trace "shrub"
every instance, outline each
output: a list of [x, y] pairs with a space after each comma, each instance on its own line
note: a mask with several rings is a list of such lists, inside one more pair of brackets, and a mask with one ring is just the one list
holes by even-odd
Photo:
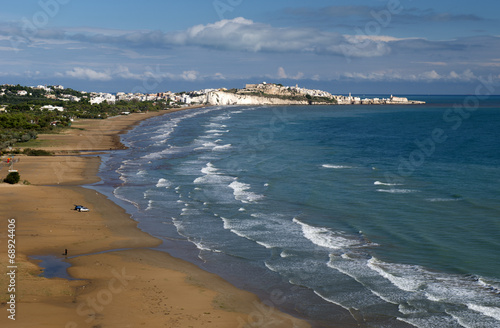
[[13, 184], [17, 184], [20, 180], [20, 174], [17, 172], [10, 172], [4, 180], [5, 183]]
[[50, 152], [45, 150], [37, 149], [25, 148], [27, 149], [24, 149], [23, 153], [28, 156], [51, 156], [54, 155]]

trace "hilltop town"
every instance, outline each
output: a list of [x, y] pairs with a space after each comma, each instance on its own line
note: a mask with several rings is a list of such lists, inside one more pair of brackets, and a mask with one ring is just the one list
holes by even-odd
[[424, 102], [420, 101], [408, 100], [407, 98], [390, 96], [390, 98], [364, 98], [340, 95], [333, 95], [326, 91], [303, 88], [297, 86], [284, 86], [280, 84], [268, 83], [264, 82], [259, 84], [247, 84], [244, 89], [224, 89], [212, 90], [207, 93], [205, 103], [212, 105], [292, 105], [330, 105], [334, 104], [341, 105], [370, 105], [393, 104], [423, 104]]
[[262, 82], [258, 84], [247, 84], [243, 89], [231, 89], [221, 88], [175, 93], [170, 91], [155, 93], [130, 93], [120, 92], [114, 93], [77, 91], [72, 89], [67, 89], [60, 85], [49, 86], [39, 85], [35, 87], [28, 87], [16, 86], [7, 84], [0, 86], [0, 111], [5, 110], [7, 104], [11, 104], [8, 97], [17, 99], [16, 103], [42, 98], [60, 103], [59, 107], [50, 103], [44, 105], [40, 109], [64, 111], [64, 103], [73, 102], [80, 102], [95, 105], [106, 103], [111, 105], [121, 102], [143, 102], [162, 103], [168, 106], [205, 105], [243, 105], [276, 104], [289, 104], [330, 105], [334, 104], [343, 105], [406, 104], [421, 104], [425, 102], [409, 100], [403, 97], [377, 98], [364, 98], [340, 95], [333, 95], [326, 91], [303, 88], [298, 86], [284, 86], [280, 84]]

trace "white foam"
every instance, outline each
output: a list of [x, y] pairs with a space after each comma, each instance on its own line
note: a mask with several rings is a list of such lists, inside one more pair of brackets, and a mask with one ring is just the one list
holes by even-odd
[[442, 297], [438, 297], [434, 295], [432, 295], [426, 292], [425, 294], [424, 292], [425, 297], [429, 300], [435, 302], [439, 302], [443, 301], [443, 298]]
[[164, 158], [165, 155], [175, 153], [183, 150], [185, 148], [179, 147], [169, 147], [169, 148], [156, 152], [151, 153], [141, 157], [141, 159], [151, 159], [149, 160]]
[[231, 229], [230, 225], [229, 220], [223, 217], [219, 217], [222, 219], [223, 223], [223, 225], [224, 229], [229, 230]]
[[244, 203], [254, 202], [262, 199], [265, 196], [248, 191], [251, 187], [249, 184], [242, 183], [236, 180], [229, 184], [229, 187], [233, 189], [233, 193], [235, 197], [235, 199], [240, 201]]
[[117, 192], [122, 188], [120, 187], [117, 188], [113, 190], [113, 194], [116, 198], [129, 203], [133, 205], [137, 208], [139, 209], [140, 207], [138, 203], [128, 199], [123, 196], [122, 196]]
[[342, 165], [327, 164], [323, 164], [322, 166], [323, 168], [338, 169], [349, 169], [353, 168], [352, 166]]
[[280, 257], [283, 258], [293, 257], [294, 255], [287, 252], [288, 251], [283, 251], [280, 253]]
[[193, 182], [196, 184], [225, 184], [230, 181], [234, 181], [235, 178], [227, 176], [216, 174], [210, 174], [196, 178]]
[[375, 181], [374, 184], [375, 185], [393, 186], [398, 186], [403, 184], [391, 183], [386, 183], [379, 181]]
[[275, 246], [273, 246], [267, 243], [260, 241], [254, 241], [258, 244], [265, 247], [267, 249], [271, 249]]
[[391, 193], [394, 194], [404, 194], [420, 192], [418, 190], [406, 189], [377, 189], [377, 192]]
[[[480, 313], [484, 315], [495, 319], [499, 321], [500, 321], [500, 307], [483, 306], [475, 304], [467, 304], [467, 307], [472, 310]], [[499, 325], [500, 327], [500, 322]]]
[[412, 317], [404, 318], [398, 317], [397, 320], [404, 322], [412, 326], [420, 328], [458, 328], [462, 325], [457, 326], [457, 322], [454, 318], [441, 316], [441, 317], [432, 316], [430, 317]]
[[449, 315], [455, 320], [462, 326], [468, 328], [483, 328], [500, 327], [498, 319], [482, 312], [483, 311], [475, 311], [471, 309], [466, 310], [454, 309], [447, 310], [444, 311]]
[[266, 262], [264, 262], [265, 265], [270, 271], [275, 272], [279, 272], [279, 271], [271, 266]]
[[384, 263], [373, 257], [368, 261], [368, 267], [378, 273], [383, 277], [389, 280], [393, 284], [403, 291], [413, 292], [418, 290], [422, 283], [418, 280], [414, 279], [414, 277], [410, 277], [410, 279], [407, 277], [399, 277], [388, 272], [383, 268]]
[[219, 123], [212, 122], [206, 125], [203, 126], [213, 128], [217, 129], [226, 128], [227, 126], [223, 124]]
[[421, 313], [421, 310], [413, 307], [411, 307], [407, 304], [399, 304], [398, 308], [399, 312], [400, 312], [404, 314], [414, 314]]
[[183, 233], [184, 227], [182, 224], [182, 222], [176, 218], [172, 217], [172, 222], [176, 228], [177, 232], [182, 236], [186, 237], [187, 238]]
[[161, 152], [156, 152], [148, 154], [140, 158], [145, 159], [158, 159], [162, 157], [163, 151], [159, 151]]
[[160, 140], [164, 141], [168, 138], [178, 125], [177, 123], [181, 120], [173, 120], [166, 124], [159, 129], [157, 131], [157, 135], [151, 137], [150, 139], [155, 140]]
[[314, 293], [321, 298], [326, 301], [330, 303], [335, 304], [349, 311], [349, 313], [353, 309], [357, 311], [359, 311], [359, 309], [354, 307], [349, 307], [345, 306], [339, 302], [336, 301], [330, 298], [324, 296], [320, 293], [318, 291], [314, 290]]
[[251, 240], [250, 238], [241, 232], [237, 230], [232, 228], [232, 226], [230, 222], [227, 218], [221, 217], [220, 217], [222, 220], [224, 229], [228, 230], [240, 237]]
[[163, 178], [160, 178], [157, 183], [156, 186], [158, 188], [167, 188], [171, 187], [172, 184], [173, 183], [168, 180]]
[[221, 151], [226, 150], [231, 148], [233, 146], [230, 144], [225, 144], [227, 145], [217, 146], [213, 147], [212, 151]]
[[190, 239], [188, 240], [193, 243], [199, 250], [204, 251], [215, 251], [210, 248], [206, 247], [205, 245], [200, 242], [194, 241]]
[[212, 118], [212, 121], [222, 121], [230, 119], [232, 117], [229, 115], [225, 115], [227, 114], [223, 115]]
[[[217, 144], [213, 142], [205, 142], [207, 143], [203, 143], [203, 147], [206, 148], [212, 148], [217, 146]], [[198, 149], [202, 149], [200, 148], [195, 148]]]
[[315, 244], [319, 246], [324, 247], [331, 249], [341, 249], [360, 245], [359, 241], [352, 239], [347, 238], [343, 232], [334, 232], [327, 228], [321, 227], [317, 227], [311, 226], [302, 222], [295, 218], [294, 217], [293, 222], [300, 225], [302, 229], [303, 235], [309, 240]]
[[229, 229], [231, 232], [242, 238], [249, 239], [247, 240], [251, 240], [254, 241], [246, 235], [239, 231], [234, 229]]
[[211, 162], [207, 163], [205, 167], [201, 169], [201, 172], [207, 175], [212, 174], [216, 174], [218, 170]]
[[500, 283], [498, 282], [489, 281], [484, 278], [479, 278], [478, 281], [477, 281], [479, 285], [497, 294], [500, 294]]
[[206, 131], [206, 133], [214, 134], [227, 133], [231, 131], [229, 130], [221, 130], [214, 129]]
[[462, 199], [458, 198], [430, 198], [425, 200], [433, 202], [452, 202], [459, 201]]

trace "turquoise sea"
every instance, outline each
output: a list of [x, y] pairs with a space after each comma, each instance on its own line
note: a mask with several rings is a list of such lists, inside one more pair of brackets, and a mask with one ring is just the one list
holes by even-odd
[[[147, 120], [122, 137], [129, 149], [107, 154], [101, 168], [102, 183], [95, 186], [129, 211], [142, 229], [165, 241], [160, 249], [192, 262], [209, 271], [217, 273], [237, 286], [255, 292], [268, 304], [310, 321], [316, 327], [500, 327], [500, 97], [448, 96], [415, 96], [409, 98], [427, 101], [426, 105], [234, 107], [211, 107], [178, 112]], [[276, 303], [270, 295], [277, 292], [284, 296]]]

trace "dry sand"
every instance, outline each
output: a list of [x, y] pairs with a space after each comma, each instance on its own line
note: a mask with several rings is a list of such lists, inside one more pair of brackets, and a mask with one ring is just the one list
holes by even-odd
[[[0, 185], [0, 205], [2, 210], [0, 232], [0, 266], [3, 272], [8, 272], [8, 219], [16, 219], [16, 262], [15, 293], [8, 292], [10, 278], [5, 274], [0, 275], [0, 327], [62, 327], [66, 328], [85, 327], [310, 327], [307, 323], [262, 304], [255, 295], [236, 288], [216, 275], [208, 273], [191, 264], [150, 248], [160, 244], [159, 240], [139, 230], [136, 224], [124, 210], [101, 194], [78, 185], [98, 181], [96, 174], [101, 160], [97, 157], [80, 157], [73, 155], [61, 155], [50, 157], [21, 157], [15, 168], [19, 170], [22, 180], [28, 180], [32, 185]], [[102, 121], [84, 120], [75, 123], [65, 134], [40, 136], [40, 140], [46, 140], [44, 148], [63, 154], [73, 154], [75, 150], [103, 150], [121, 148], [117, 135], [141, 120], [161, 113], [150, 113], [116, 117]], [[39, 255], [54, 255], [60, 257], [66, 248], [68, 252], [69, 272], [75, 280], [41, 277], [42, 269], [28, 256]], [[15, 321], [8, 319], [10, 294], [15, 294]], [[82, 204], [90, 208], [90, 212], [73, 211], [73, 204]], [[0, 176], [6, 176], [5, 166], [0, 172]]]

